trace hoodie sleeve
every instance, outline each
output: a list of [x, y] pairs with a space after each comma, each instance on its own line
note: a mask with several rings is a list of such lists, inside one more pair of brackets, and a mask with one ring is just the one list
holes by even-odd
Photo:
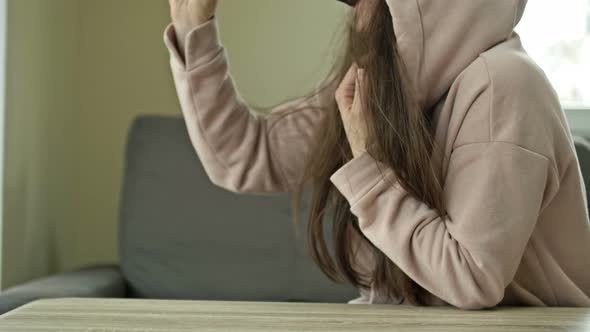
[[459, 147], [452, 153], [444, 188], [447, 216], [443, 217], [403, 189], [392, 172], [366, 153], [348, 163], [331, 177], [333, 183], [350, 203], [352, 212], [358, 217], [361, 230], [369, 240], [415, 281], [431, 293], [450, 304], [463, 309], [478, 309], [496, 306], [504, 297], [504, 290], [513, 279], [542, 208], [545, 190], [552, 168], [549, 159], [536, 153], [512, 144], [496, 142], [470, 144]]
[[165, 31], [164, 40], [170, 54], [172, 72], [181, 107], [192, 143], [209, 177], [214, 184], [234, 192], [260, 194], [292, 191], [298, 183], [319, 124], [324, 116], [321, 107], [325, 101], [321, 99], [330, 95], [329, 89], [325, 89], [314, 97], [298, 99], [279, 106], [265, 116], [252, 112], [247, 104], [240, 96], [229, 73], [229, 65], [225, 51], [220, 42], [216, 20], [213, 19], [187, 33], [185, 50], [178, 50], [174, 28], [171, 24]]

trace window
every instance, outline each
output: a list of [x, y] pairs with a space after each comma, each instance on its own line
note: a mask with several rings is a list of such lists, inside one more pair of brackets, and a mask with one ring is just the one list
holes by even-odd
[[[556, 89], [561, 99], [565, 109], [578, 110], [584, 109], [590, 111], [590, 0], [569, 0], [565, 1], [529, 0], [525, 15], [516, 30], [521, 36], [525, 48], [544, 70]], [[590, 122], [586, 125], [590, 128]]]

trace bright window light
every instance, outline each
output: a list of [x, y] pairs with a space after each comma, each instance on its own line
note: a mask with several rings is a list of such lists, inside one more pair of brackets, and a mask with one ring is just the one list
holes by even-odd
[[556, 89], [566, 109], [590, 109], [590, 0], [573, 0], [561, 1], [539, 0], [529, 0], [527, 10], [523, 19], [516, 30], [521, 36], [525, 48], [544, 70]]

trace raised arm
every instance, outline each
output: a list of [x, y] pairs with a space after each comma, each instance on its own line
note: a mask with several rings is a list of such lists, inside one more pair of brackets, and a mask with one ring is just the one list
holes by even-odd
[[273, 193], [294, 190], [299, 181], [319, 125], [326, 113], [320, 108], [333, 100], [333, 91], [328, 88], [312, 98], [303, 98], [281, 105], [264, 116], [252, 112], [237, 90], [230, 74], [227, 57], [219, 38], [216, 20], [213, 16], [217, 0], [171, 0], [173, 23], [165, 31], [165, 42], [170, 52], [172, 71], [182, 109], [192, 142], [212, 182], [231, 191], [243, 193]]

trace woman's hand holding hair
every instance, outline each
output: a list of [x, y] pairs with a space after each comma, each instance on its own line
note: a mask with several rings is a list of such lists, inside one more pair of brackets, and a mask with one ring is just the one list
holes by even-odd
[[214, 17], [218, 4], [218, 0], [169, 0], [172, 20], [176, 33], [178, 46], [180, 50], [184, 50], [185, 46], [185, 39], [189, 32], [200, 25], [205, 23]]
[[352, 152], [355, 158], [361, 155], [366, 151], [367, 131], [365, 120], [363, 114], [361, 98], [361, 88], [365, 75], [363, 70], [358, 68], [357, 64], [353, 64], [336, 90], [335, 97]]

